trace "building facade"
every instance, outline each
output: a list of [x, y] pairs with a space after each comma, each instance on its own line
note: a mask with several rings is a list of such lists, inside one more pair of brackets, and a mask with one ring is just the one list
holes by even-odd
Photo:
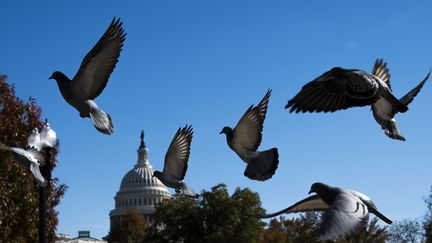
[[149, 224], [153, 224], [153, 218], [152, 216], [155, 210], [155, 205], [163, 200], [172, 197], [166, 186], [155, 177], [153, 177], [153, 172], [154, 170], [148, 159], [148, 155], [149, 151], [146, 146], [144, 140], [144, 133], [141, 131], [141, 142], [137, 151], [138, 153], [138, 159], [133, 169], [126, 173], [121, 182], [119, 191], [117, 193], [114, 198], [115, 202], [115, 208], [110, 213], [110, 223], [112, 228], [114, 224], [121, 224], [123, 218], [126, 214], [129, 208], [136, 208], [147, 220]]

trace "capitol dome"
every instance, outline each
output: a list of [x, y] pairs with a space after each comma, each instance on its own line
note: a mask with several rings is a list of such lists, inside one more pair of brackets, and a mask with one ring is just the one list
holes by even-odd
[[144, 134], [142, 131], [141, 136], [141, 143], [137, 151], [138, 153], [138, 159], [133, 169], [126, 173], [121, 182], [119, 190], [114, 198], [115, 200], [115, 208], [110, 213], [111, 225], [121, 223], [123, 217], [129, 208], [136, 208], [144, 215], [149, 223], [152, 223], [152, 215], [155, 210], [154, 208], [156, 204], [167, 198], [172, 198], [166, 186], [155, 177], [153, 177], [153, 172], [154, 170], [148, 159], [148, 150], [144, 142]]

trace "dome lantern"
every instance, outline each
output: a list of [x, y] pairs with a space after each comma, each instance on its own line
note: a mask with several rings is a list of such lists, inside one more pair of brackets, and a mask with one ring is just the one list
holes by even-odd
[[135, 164], [135, 168], [144, 167], [148, 167], [152, 168], [152, 167], [148, 160], [148, 153], [149, 151], [144, 141], [144, 132], [142, 129], [140, 137], [141, 139], [140, 145], [137, 151], [138, 155], [138, 160], [136, 166]]

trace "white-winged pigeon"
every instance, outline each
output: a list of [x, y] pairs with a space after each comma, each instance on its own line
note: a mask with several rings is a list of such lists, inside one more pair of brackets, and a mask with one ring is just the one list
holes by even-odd
[[320, 226], [320, 230], [318, 240], [334, 240], [343, 239], [358, 232], [361, 228], [365, 226], [369, 218], [369, 213], [373, 213], [379, 218], [388, 224], [392, 224], [392, 221], [379, 212], [375, 205], [369, 197], [361, 193], [352, 190], [329, 186], [323, 183], [317, 182], [312, 185], [309, 193], [315, 192], [317, 194], [306, 198], [298, 202], [287, 208], [275, 213], [260, 215], [260, 218], [268, 218], [277, 216], [283, 213], [294, 213], [314, 211], [324, 211], [323, 220]]
[[25, 169], [30, 170], [34, 177], [38, 185], [42, 187], [45, 187], [47, 183], [40, 171], [40, 166], [43, 162], [42, 155], [35, 149], [37, 148], [31, 148], [27, 150], [20, 148], [16, 146], [15, 145], [11, 147], [4, 145], [0, 143], [0, 150], [4, 150], [13, 152], [14, 160], [20, 163]]

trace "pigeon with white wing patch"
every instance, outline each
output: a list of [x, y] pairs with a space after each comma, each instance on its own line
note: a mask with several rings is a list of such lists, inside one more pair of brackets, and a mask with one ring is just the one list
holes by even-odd
[[19, 162], [25, 169], [30, 170], [39, 186], [44, 187], [47, 185], [47, 182], [40, 172], [40, 168], [41, 162], [43, 162], [42, 156], [36, 149], [32, 148], [27, 150], [20, 148], [16, 145], [10, 147], [2, 144], [0, 142], [0, 150], [12, 151], [15, 161]]
[[313, 211], [323, 211], [324, 213], [319, 233], [318, 240], [334, 240], [343, 239], [358, 232], [361, 228], [365, 226], [369, 218], [369, 213], [373, 213], [379, 218], [388, 224], [392, 224], [392, 221], [379, 212], [375, 205], [369, 197], [361, 193], [352, 190], [329, 186], [323, 183], [317, 182], [312, 185], [309, 193], [315, 192], [316, 194], [302, 200], [287, 208], [275, 213], [269, 214], [265, 214], [258, 216], [261, 218], [268, 218], [277, 216], [284, 213], [295, 213]]

